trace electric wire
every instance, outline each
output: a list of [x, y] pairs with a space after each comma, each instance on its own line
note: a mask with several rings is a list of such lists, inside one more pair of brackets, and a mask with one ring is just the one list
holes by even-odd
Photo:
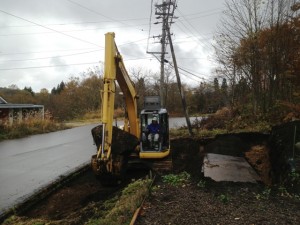
[[[185, 21], [189, 24], [191, 28], [193, 28], [194, 31], [193, 31], [186, 26], [185, 25], [182, 21], [180, 21], [184, 26], [185, 27], [190, 31], [193, 36], [195, 36], [196, 39], [199, 40], [194, 33], [198, 34], [198, 36], [202, 37], [202, 36], [196, 29], [181, 12], [178, 8], [179, 15], [180, 14]], [[205, 47], [210, 48], [205, 42], [203, 43], [201, 41], [198, 42], [204, 47], [203, 44], [205, 45]]]
[[22, 67], [6, 68], [0, 68], [0, 71], [17, 70], [34, 69], [44, 68], [59, 67], [65, 67], [69, 66], [84, 65], [95, 64], [99, 64], [99, 62], [89, 62], [85, 63], [81, 63], [67, 64], [55, 65], [39, 66], [26, 67]]
[[68, 37], [76, 40], [90, 44], [98, 47], [102, 47], [103, 49], [103, 46], [100, 46], [94, 43], [78, 38], [64, 33], [51, 28], [45, 26], [29, 20], [13, 14], [2, 10], [0, 8], [0, 12], [2, 12], [3, 13], [19, 19], [27, 22], [44, 28], [55, 32]]
[[148, 52], [149, 48], [149, 41], [151, 32], [152, 18], [153, 3], [153, 0], [151, 0], [150, 11], [149, 25], [149, 29], [148, 36], [147, 45], [146, 52]]
[[101, 51], [103, 50], [94, 50], [92, 51], [84, 52], [76, 53], [65, 55], [56, 56], [48, 57], [33, 58], [25, 59], [20, 59], [4, 60], [5, 61], [0, 60], [0, 63], [8, 62], [12, 62], [27, 61], [40, 60], [53, 58], [57, 58], [66, 57], [85, 54]]
[[[39, 32], [25, 33], [21, 33], [5, 34], [0, 34], [1, 37], [11, 36], [15, 36], [32, 35], [36, 35], [47, 34], [54, 33], [57, 31], [53, 31], [49, 32]], [[68, 33], [77, 32], [81, 32], [97, 30], [104, 30], [108, 28], [104, 28], [100, 27], [102, 28], [93, 28], [85, 29], [69, 30], [64, 30], [59, 32], [63, 32]], [[128, 25], [124, 26], [124, 25], [120, 27], [111, 27], [111, 29], [121, 28], [130, 27], [134, 27], [137, 25]], [[147, 24], [140, 24], [141, 26], [145, 25], [149, 25]]]
[[[0, 63], [15, 61], [28, 61], [37, 60], [53, 58], [57, 58], [73, 56], [77, 55], [86, 54], [99, 51], [103, 51], [103, 48], [99, 49], [85, 52], [73, 53], [73, 54], [53, 56], [49, 57], [43, 57], [35, 58], [23, 59], [5, 60], [0, 60]], [[128, 45], [136, 43], [142, 41], [146, 40], [148, 38], [144, 38], [142, 39], [130, 42], [125, 42], [125, 43], [118, 45], [121, 46]], [[27, 54], [25, 53], [12, 53], [12, 55], [17, 54]], [[28, 52], [31, 53], [44, 53], [42, 52]], [[71, 50], [61, 50], [64, 51], [73, 51]], [[0, 54], [0, 56], [3, 55], [9, 55], [7, 54]]]
[[[61, 23], [55, 23], [43, 24], [41, 25], [48, 26], [65, 26], [72, 25], [89, 24], [95, 24], [106, 23], [110, 23], [111, 21], [112, 20], [109, 20], [105, 21], [93, 21], [79, 22]], [[10, 26], [0, 26], [0, 28], [14, 28], [31, 27], [35, 27], [38, 25], [12, 25]], [[137, 21], [146, 20], [149, 18], [133, 18], [131, 19], [123, 19], [120, 21], [132, 21], [139, 20]]]
[[[99, 13], [99, 12], [89, 8], [77, 2], [70, 0], [65, 0], [73, 4], [78, 6], [79, 7], [91, 12], [101, 16], [115, 22], [120, 23], [124, 25], [127, 25], [128, 27], [128, 24], [123, 22], [122, 20], [117, 20], [113, 18], [107, 16], [101, 13]], [[137, 28], [138, 29], [140, 30], [141, 29]]]
[[85, 50], [91, 50], [96, 48], [80, 48], [78, 49], [66, 49], [50, 50], [39, 51], [29, 52], [22, 52], [16, 53], [18, 52], [14, 53], [0, 53], [0, 56], [9, 55], [15, 55], [30, 54], [38, 54], [52, 52], [59, 52], [70, 51]]
[[[23, 67], [6, 68], [0, 68], [0, 71], [16, 70], [31, 69], [49, 68], [54, 67], [65, 67], [69, 66], [84, 65], [99, 64], [99, 62], [88, 62], [84, 63], [76, 63], [68, 64], [52, 65], [39, 66]], [[123, 61], [127, 61], [138, 60], [152, 59], [152, 57], [146, 57], [142, 58], [138, 57], [140, 58], [123, 59]]]

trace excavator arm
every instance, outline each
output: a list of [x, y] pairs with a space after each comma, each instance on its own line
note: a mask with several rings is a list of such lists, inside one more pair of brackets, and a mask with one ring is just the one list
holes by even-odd
[[104, 64], [103, 91], [101, 91], [102, 101], [102, 113], [101, 117], [102, 121], [101, 131], [94, 130], [93, 136], [95, 141], [95, 136], [99, 136], [101, 141], [96, 155], [92, 157], [92, 165], [94, 172], [99, 174], [104, 173], [114, 175], [119, 174], [122, 166], [120, 160], [118, 160], [118, 156], [115, 156], [112, 150], [113, 142], [113, 131], [116, 130], [113, 126], [113, 121], [116, 85], [116, 81], [117, 81], [123, 93], [126, 105], [126, 110], [128, 114], [129, 125], [124, 123], [125, 130], [127, 130], [130, 134], [138, 139], [140, 135], [137, 108], [137, 95], [133, 84], [127, 72], [121, 55], [118, 50], [114, 40], [115, 34], [113, 33], [105, 33], [105, 62]]

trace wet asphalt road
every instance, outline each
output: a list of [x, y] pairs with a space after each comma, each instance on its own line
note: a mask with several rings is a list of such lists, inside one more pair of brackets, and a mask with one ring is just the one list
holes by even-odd
[[37, 190], [45, 186], [50, 183], [61, 175], [66, 174], [89, 162], [92, 155], [96, 153], [96, 148], [93, 144], [91, 133], [91, 129], [97, 125], [94, 124], [52, 133], [32, 136], [25, 138], [0, 142], [0, 216], [6, 210], [21, 202], [26, 198], [33, 194]]

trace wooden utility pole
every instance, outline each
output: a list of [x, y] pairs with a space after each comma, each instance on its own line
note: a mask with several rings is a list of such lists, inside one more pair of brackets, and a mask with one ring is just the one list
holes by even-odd
[[148, 52], [147, 50], [147, 53], [152, 54], [160, 54], [160, 89], [161, 107], [165, 108], [166, 106], [166, 98], [165, 93], [166, 89], [165, 80], [165, 73], [164, 68], [166, 51], [167, 40], [167, 27], [170, 19], [171, 21], [172, 19], [174, 14], [175, 6], [175, 0], [162, 0], [162, 4], [155, 4], [156, 9], [155, 14], [157, 16], [156, 19], [161, 19], [161, 22], [157, 22], [154, 24], [162, 24], [162, 33], [161, 35], [153, 36], [153, 38], [160, 38], [161, 50], [160, 52]]
[[189, 116], [187, 111], [187, 107], [185, 97], [184, 91], [181, 84], [181, 81], [178, 69], [176, 58], [172, 41], [171, 36], [169, 25], [167, 25], [167, 34], [170, 46], [170, 50], [171, 50], [174, 67], [177, 80], [177, 82], [181, 98], [183, 108], [186, 120], [186, 121], [188, 128], [190, 136], [193, 136], [193, 133], [191, 124]]

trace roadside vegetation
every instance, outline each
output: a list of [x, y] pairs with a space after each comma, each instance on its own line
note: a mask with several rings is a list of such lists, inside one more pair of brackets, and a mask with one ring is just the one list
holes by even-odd
[[20, 122], [12, 124], [14, 125], [0, 124], [0, 141], [25, 137], [30, 135], [46, 133], [62, 130], [70, 128], [70, 126], [60, 122], [56, 122], [48, 118], [42, 119], [44, 120], [33, 117], [27, 119]]
[[104, 225], [111, 224], [109, 225], [129, 224], [137, 208], [141, 206], [142, 202], [146, 196], [148, 196], [149, 192], [149, 188], [152, 181], [151, 179], [146, 179], [144, 180], [140, 179], [129, 184], [125, 189], [122, 190], [121, 196], [117, 196], [114, 198], [105, 202], [104, 205], [105, 209], [100, 209], [95, 208], [95, 213], [93, 217], [87, 222], [87, 225]]

